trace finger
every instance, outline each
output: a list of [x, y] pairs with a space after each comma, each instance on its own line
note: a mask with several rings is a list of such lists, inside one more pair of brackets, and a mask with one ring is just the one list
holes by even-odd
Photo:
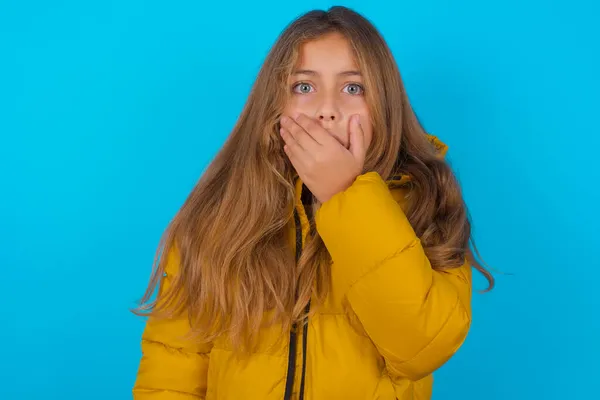
[[280, 121], [282, 127], [288, 131], [299, 144], [303, 148], [308, 151], [313, 152], [318, 150], [319, 145], [298, 123], [289, 117], [283, 116]]
[[299, 126], [310, 135], [313, 140], [320, 145], [324, 145], [330, 143], [333, 138], [331, 134], [319, 123], [314, 119], [307, 116], [303, 114], [300, 114], [295, 117], [295, 123]]
[[294, 159], [293, 164], [298, 168], [305, 168], [314, 158], [314, 154], [310, 152], [305, 149], [298, 143], [287, 129], [281, 128], [282, 137], [286, 143], [283, 150], [287, 149], [286, 153], [291, 160]]
[[281, 127], [280, 130], [280, 134], [286, 145], [288, 149], [296, 154], [300, 154], [301, 153], [306, 151], [291, 133], [290, 131], [285, 128]]
[[284, 151], [286, 155], [292, 164], [296, 171], [300, 174], [301, 173], [299, 172], [303, 170], [303, 164], [302, 159], [298, 157], [297, 153], [292, 150], [288, 144], [284, 145]]
[[349, 139], [350, 141], [349, 150], [356, 159], [360, 160], [364, 160], [366, 151], [365, 140], [365, 135], [360, 120], [360, 116], [357, 114], [351, 117], [349, 125]]

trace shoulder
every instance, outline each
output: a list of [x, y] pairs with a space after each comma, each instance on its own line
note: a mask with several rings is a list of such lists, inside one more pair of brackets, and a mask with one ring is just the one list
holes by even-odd
[[410, 181], [407, 179], [404, 183], [399, 180], [393, 181], [388, 181], [388, 187], [395, 201], [400, 205], [403, 210], [405, 210], [408, 204], [409, 196], [410, 198], [411, 186]]
[[[386, 182], [396, 202], [404, 209], [408, 204], [408, 200], [410, 196], [412, 186], [411, 183], [411, 177], [407, 175], [399, 175], [390, 178]], [[437, 156], [441, 159], [445, 158], [448, 150], [448, 146], [436, 136], [431, 134], [426, 134], [426, 139], [434, 149]]]

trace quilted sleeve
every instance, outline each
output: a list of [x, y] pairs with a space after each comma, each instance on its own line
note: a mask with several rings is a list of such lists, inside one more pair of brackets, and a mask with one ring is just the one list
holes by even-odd
[[371, 172], [358, 177], [350, 188], [338, 194], [322, 205], [316, 215], [317, 229], [333, 259], [332, 277], [343, 288], [349, 309], [356, 315], [367, 333], [385, 360], [389, 375], [393, 378], [405, 378], [415, 381], [429, 375], [447, 361], [459, 348], [467, 336], [471, 320], [471, 267], [467, 262], [461, 267], [442, 272], [433, 270], [421, 244], [402, 209], [379, 174]]

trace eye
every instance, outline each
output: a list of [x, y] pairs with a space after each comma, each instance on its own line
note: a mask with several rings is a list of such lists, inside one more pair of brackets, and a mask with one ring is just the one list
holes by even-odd
[[295, 84], [292, 89], [294, 93], [305, 94], [309, 93], [314, 90], [314, 89], [311, 84], [305, 82], [302, 82]]
[[355, 83], [351, 83], [347, 85], [346, 85], [343, 90], [344, 92], [353, 95], [361, 95], [365, 92], [364, 91], [363, 87], [359, 84]]

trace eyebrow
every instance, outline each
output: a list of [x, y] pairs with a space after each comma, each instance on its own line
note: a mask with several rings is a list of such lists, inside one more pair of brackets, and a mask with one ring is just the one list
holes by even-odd
[[[305, 69], [300, 69], [302, 70], [297, 70], [293, 71], [293, 75], [311, 75], [316, 76], [320, 75], [317, 71]], [[359, 72], [361, 71], [353, 70], [349, 70], [347, 71], [343, 71], [337, 74], [339, 76], [359, 76], [363, 75]]]

